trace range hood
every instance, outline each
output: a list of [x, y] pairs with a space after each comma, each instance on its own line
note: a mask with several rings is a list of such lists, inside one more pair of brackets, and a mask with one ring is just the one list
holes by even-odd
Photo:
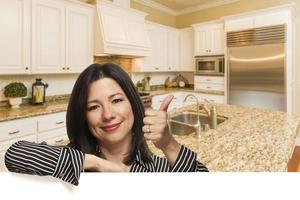
[[147, 29], [145, 22], [145, 16], [148, 14], [127, 7], [123, 7], [110, 1], [102, 0], [98, 0], [96, 8], [97, 10], [95, 17], [95, 44], [94, 55], [97, 56], [110, 55], [114, 55], [134, 57], [142, 57], [149, 56], [151, 51], [151, 46], [149, 37]]

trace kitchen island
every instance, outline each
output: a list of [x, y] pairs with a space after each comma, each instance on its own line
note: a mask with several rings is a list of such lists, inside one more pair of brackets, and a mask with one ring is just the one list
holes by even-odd
[[[182, 136], [175, 135], [176, 140], [181, 144], [186, 146], [196, 152], [198, 160], [205, 164], [211, 172], [283, 172], [287, 171], [287, 166], [294, 150], [297, 133], [299, 132], [300, 118], [296, 116], [287, 114], [282, 112], [277, 112], [260, 109], [229, 105], [219, 104], [215, 104], [217, 109], [218, 115], [229, 118], [219, 125], [215, 130], [211, 129], [203, 133], [200, 141], [194, 133]], [[196, 110], [196, 105], [191, 105], [167, 114], [171, 117], [186, 110]], [[158, 155], [163, 156], [162, 152], [149, 142], [149, 146], [152, 152]]]

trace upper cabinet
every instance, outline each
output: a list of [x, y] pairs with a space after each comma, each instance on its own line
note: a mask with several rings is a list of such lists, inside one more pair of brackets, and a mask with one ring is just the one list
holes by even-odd
[[205, 22], [207, 23], [195, 24], [193, 25], [194, 29], [195, 39], [194, 55], [197, 56], [213, 55], [217, 55], [224, 54], [224, 32], [223, 23], [215, 22]]
[[131, 69], [135, 72], [150, 72], [173, 71], [177, 71], [179, 68], [179, 32], [177, 29], [157, 24], [151, 22], [147, 22], [147, 28], [152, 48], [150, 55], [142, 59], [133, 59], [133, 69]]
[[75, 4], [70, 4], [64, 1], [42, 0], [34, 0], [32, 3], [32, 73], [67, 73], [80, 72], [93, 62], [92, 46], [93, 28], [93, 8], [85, 7]]
[[0, 25], [1, 29], [0, 34], [0, 74], [12, 74], [21, 73], [23, 74], [30, 73], [30, 9], [30, 0], [0, 0]]
[[80, 72], [93, 62], [93, 22], [94, 6], [69, 1], [57, 0], [0, 0], [0, 24], [1, 28], [0, 35], [0, 45], [5, 48], [1, 48], [0, 59], [0, 74], [16, 74], [69, 73]]
[[180, 44], [179, 48], [180, 62], [180, 71], [194, 71], [195, 69], [194, 49], [194, 32], [192, 28], [188, 28], [184, 29], [181, 29], [180, 32]]
[[94, 53], [95, 55], [110, 54], [116, 55], [137, 56], [148, 56], [150, 52], [151, 47], [144, 19], [146, 15], [145, 13], [138, 11], [134, 9], [122, 7], [107, 1], [97, 1], [97, 13], [95, 23], [95, 46]]
[[286, 23], [290, 17], [290, 13], [289, 10], [285, 10], [278, 8], [277, 10], [272, 9], [263, 11], [259, 11], [251, 13], [243, 14], [236, 16], [235, 15], [226, 17], [223, 18], [225, 22], [225, 28], [226, 32], [232, 31], [236, 31], [255, 28], [267, 26], [277, 25]]

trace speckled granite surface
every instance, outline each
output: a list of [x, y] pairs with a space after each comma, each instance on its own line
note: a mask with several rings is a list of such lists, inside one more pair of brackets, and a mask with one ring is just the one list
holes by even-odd
[[45, 105], [36, 105], [34, 106], [30, 104], [27, 104], [21, 105], [19, 109], [12, 109], [9, 107], [0, 107], [0, 122], [5, 121], [30, 117], [41, 115], [49, 114], [58, 112], [62, 112], [67, 110], [68, 100], [68, 98], [64, 98], [66, 99], [62, 99], [53, 101], [49, 101], [44, 104]]
[[[264, 172], [268, 171], [277, 172], [282, 172], [287, 171], [287, 164], [293, 152], [297, 134], [299, 131], [300, 118], [296, 116], [288, 115], [282, 112], [275, 112], [266, 110], [228, 105], [220, 105], [216, 104], [218, 113], [220, 115], [228, 117], [226, 121], [218, 125], [216, 130], [211, 129], [203, 134], [200, 142], [195, 134], [182, 136], [175, 136], [178, 142], [187, 146], [197, 153], [198, 159], [208, 167], [210, 171], [217, 172]], [[174, 113], [170, 113], [170, 116], [175, 115], [186, 109], [195, 109], [196, 105], [192, 105], [179, 110]], [[150, 149], [156, 154], [163, 156], [162, 152], [154, 147], [154, 145], [149, 143]]]

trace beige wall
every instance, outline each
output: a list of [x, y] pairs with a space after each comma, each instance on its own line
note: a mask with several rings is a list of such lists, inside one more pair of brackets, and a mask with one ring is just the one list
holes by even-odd
[[150, 15], [146, 16], [146, 20], [147, 20], [161, 24], [168, 26], [176, 27], [176, 17], [161, 11], [147, 6], [141, 4], [134, 1], [131, 1], [131, 8], [132, 8], [145, 12], [149, 14]]

